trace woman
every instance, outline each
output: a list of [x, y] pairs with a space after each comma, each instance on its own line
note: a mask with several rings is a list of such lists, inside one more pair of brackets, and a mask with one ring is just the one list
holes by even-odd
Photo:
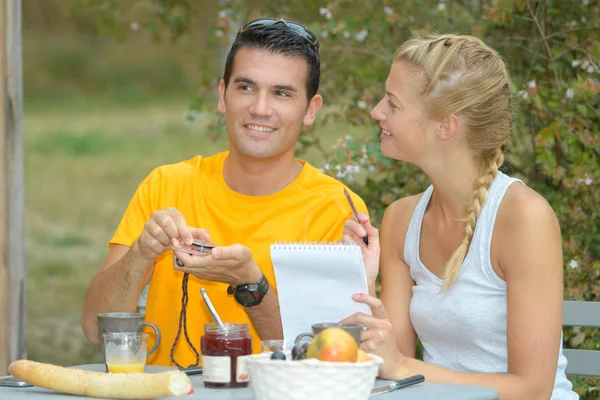
[[[561, 337], [563, 292], [561, 239], [558, 221], [551, 207], [541, 196], [518, 180], [505, 175], [498, 170], [504, 161], [503, 152], [512, 129], [512, 95], [507, 70], [499, 55], [474, 36], [435, 35], [409, 39], [398, 49], [386, 83], [386, 95], [370, 113], [381, 125], [381, 151], [385, 156], [415, 164], [428, 176], [432, 184], [424, 193], [396, 200], [384, 213], [380, 245], [377, 231], [362, 214], [360, 224], [348, 220], [344, 238], [361, 244], [372, 296], [377, 275], [381, 268], [382, 286], [380, 299], [360, 293], [353, 298], [371, 306], [373, 316], [355, 314], [345, 321], [365, 324], [361, 347], [379, 354], [386, 360], [379, 373], [383, 378], [396, 379], [423, 373], [427, 381], [493, 387], [500, 393], [500, 399], [578, 399], [565, 375], [566, 360], [562, 353]], [[424, 362], [414, 359], [417, 336], [424, 346]], [[361, 239], [366, 234], [369, 239], [367, 247]]]

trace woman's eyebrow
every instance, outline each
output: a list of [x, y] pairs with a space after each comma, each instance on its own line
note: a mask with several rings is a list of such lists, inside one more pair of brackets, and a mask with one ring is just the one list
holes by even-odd
[[397, 96], [392, 92], [388, 90], [385, 91], [388, 96], [393, 97], [398, 100], [399, 100], [398, 96]]

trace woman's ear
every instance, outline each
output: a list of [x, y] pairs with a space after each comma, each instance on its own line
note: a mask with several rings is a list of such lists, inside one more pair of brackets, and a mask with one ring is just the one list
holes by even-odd
[[458, 117], [454, 114], [449, 114], [442, 117], [439, 121], [437, 135], [440, 140], [450, 140], [455, 136], [459, 129], [459, 121]]

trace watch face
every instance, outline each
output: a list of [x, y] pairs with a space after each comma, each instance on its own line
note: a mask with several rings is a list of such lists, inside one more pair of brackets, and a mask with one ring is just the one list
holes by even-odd
[[254, 293], [245, 291], [238, 291], [236, 294], [237, 298], [238, 296], [238, 301], [243, 304], [251, 304], [256, 303], [257, 299], [254, 295]]

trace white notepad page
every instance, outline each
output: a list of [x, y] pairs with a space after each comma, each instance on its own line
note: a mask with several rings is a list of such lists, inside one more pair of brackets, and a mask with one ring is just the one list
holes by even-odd
[[275, 275], [284, 336], [285, 341], [292, 341], [299, 333], [312, 332], [311, 323], [337, 322], [357, 312], [371, 314], [370, 309], [367, 305], [355, 302], [351, 296], [356, 293], [369, 293], [360, 247], [354, 244], [314, 244], [292, 243], [271, 245], [270, 249]]

